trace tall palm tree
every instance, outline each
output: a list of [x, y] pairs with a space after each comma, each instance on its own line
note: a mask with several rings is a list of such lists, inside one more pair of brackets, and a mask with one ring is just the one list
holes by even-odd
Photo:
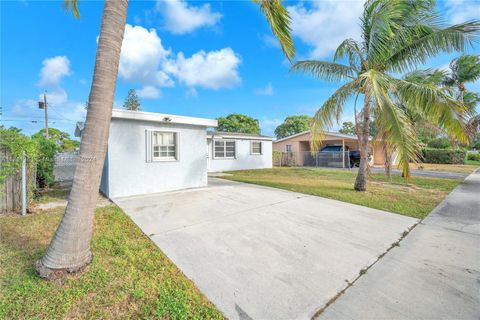
[[[316, 113], [311, 124], [312, 138], [312, 145], [315, 150], [320, 146], [324, 131], [333, 125], [334, 120], [339, 121], [345, 104], [349, 98], [363, 98], [363, 107], [360, 112], [361, 120], [357, 122], [357, 133], [361, 158], [358, 174], [353, 189], [360, 191], [366, 191], [368, 163], [369, 124], [371, 117], [375, 118], [376, 124], [390, 144], [396, 146], [399, 156], [399, 162], [405, 174], [408, 167], [408, 162], [417, 159], [417, 153], [414, 128], [403, 111], [395, 101], [394, 96], [399, 96], [409, 110], [415, 110], [429, 116], [432, 122], [441, 127], [460, 140], [467, 140], [464, 130], [464, 106], [439, 88], [396, 78], [394, 74], [414, 69], [417, 65], [425, 63], [427, 59], [441, 52], [461, 51], [471, 44], [480, 29], [480, 21], [473, 21], [445, 27], [435, 9], [435, 2], [431, 0], [366, 0], [361, 20], [362, 42], [346, 38], [335, 51], [333, 62], [311, 60], [298, 62], [292, 67], [293, 71], [307, 72], [327, 81], [346, 82], [329, 97]], [[346, 60], [347, 64], [337, 63], [340, 59]]]
[[[102, 169], [106, 153], [116, 83], [127, 12], [128, 0], [106, 0], [104, 7], [98, 44], [92, 85], [89, 97], [85, 127], [82, 136], [79, 159], [67, 205], [64, 215], [46, 252], [42, 258], [35, 262], [35, 268], [40, 277], [51, 278], [78, 271], [90, 263], [92, 257], [90, 246], [93, 230], [94, 209], [96, 204]], [[254, 0], [260, 7], [271, 27], [273, 33], [279, 40], [281, 48], [288, 60], [292, 60], [295, 54], [295, 50], [290, 33], [290, 17], [280, 0]], [[68, 10], [72, 10], [75, 16], [79, 18], [78, 0], [66, 0], [65, 5]]]

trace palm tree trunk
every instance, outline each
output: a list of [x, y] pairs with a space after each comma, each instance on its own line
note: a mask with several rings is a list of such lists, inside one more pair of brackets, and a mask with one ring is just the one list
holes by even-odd
[[385, 173], [388, 179], [391, 180], [391, 174], [392, 156], [392, 152], [389, 148], [389, 147], [385, 145], [384, 147], [385, 165]]
[[368, 87], [365, 90], [364, 104], [363, 113], [363, 121], [362, 128], [361, 132], [357, 134], [359, 143], [359, 147], [360, 157], [361, 157], [357, 176], [355, 181], [354, 188], [357, 191], [365, 191], [366, 189], [369, 162], [368, 147], [369, 137], [370, 115], [370, 104], [371, 100], [370, 93]]
[[44, 256], [35, 263], [35, 269], [40, 276], [46, 278], [53, 278], [68, 272], [77, 272], [90, 263], [92, 258], [90, 246], [93, 230], [94, 211], [98, 195], [98, 191], [106, 152], [116, 83], [121, 49], [125, 28], [128, 0], [105, 0], [92, 84], [89, 99], [85, 128], [82, 134], [79, 161], [75, 172], [72, 189], [69, 196], [67, 207], [62, 220]]

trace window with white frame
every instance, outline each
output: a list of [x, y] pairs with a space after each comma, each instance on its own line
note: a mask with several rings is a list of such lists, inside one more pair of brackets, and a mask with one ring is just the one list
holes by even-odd
[[234, 140], [215, 140], [214, 145], [214, 158], [235, 158], [236, 150], [236, 145]]
[[177, 153], [177, 133], [173, 132], [162, 132], [154, 131], [152, 134], [152, 150], [153, 160], [178, 160]]
[[256, 155], [261, 155], [262, 153], [262, 142], [260, 141], [251, 141], [251, 154]]
[[288, 152], [292, 152], [292, 145], [288, 144], [286, 145], [285, 146], [285, 151]]

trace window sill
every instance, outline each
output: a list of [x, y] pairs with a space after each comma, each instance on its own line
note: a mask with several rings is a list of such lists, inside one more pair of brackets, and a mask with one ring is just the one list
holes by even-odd
[[180, 160], [173, 158], [169, 158], [161, 159], [157, 158], [156, 160], [155, 158], [151, 160], [153, 161], [151, 162], [177, 162]]

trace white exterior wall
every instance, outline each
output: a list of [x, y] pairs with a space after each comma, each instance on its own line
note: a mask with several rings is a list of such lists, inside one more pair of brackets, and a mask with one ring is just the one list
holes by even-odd
[[[264, 140], [229, 138], [225, 137], [226, 138], [217, 140], [234, 140], [236, 143], [236, 156], [234, 159], [214, 158], [213, 145], [211, 137], [208, 141], [207, 145], [209, 158], [208, 172], [217, 172], [241, 170], [255, 169], [268, 168], [272, 168], [272, 140]], [[251, 141], [262, 141], [262, 155], [255, 155], [251, 154], [250, 145]]]
[[[106, 162], [106, 167], [102, 178], [101, 191], [111, 198], [169, 191], [188, 188], [207, 186], [207, 154], [205, 145], [206, 137], [206, 127], [186, 124], [173, 124], [134, 120], [113, 118], [111, 124]], [[146, 162], [146, 130], [170, 131], [178, 133], [177, 161], [160, 161]]]

